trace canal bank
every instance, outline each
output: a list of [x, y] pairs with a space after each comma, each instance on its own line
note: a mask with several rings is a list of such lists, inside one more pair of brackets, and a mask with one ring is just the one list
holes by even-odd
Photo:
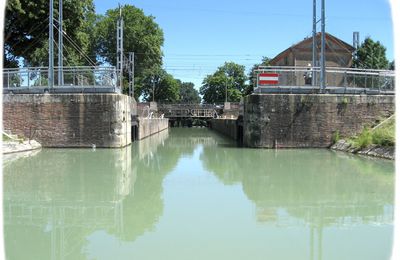
[[245, 147], [264, 148], [328, 148], [332, 145], [334, 136], [338, 134], [342, 137], [350, 137], [361, 132], [365, 128], [373, 125], [394, 114], [395, 109], [394, 102], [396, 97], [384, 95], [330, 95], [274, 94], [253, 94], [244, 98], [243, 104], [244, 108], [243, 117], [237, 121], [230, 119], [212, 119], [212, 128], [221, 133], [236, 139], [239, 132], [243, 132], [243, 143]]
[[4, 129], [28, 139], [35, 139], [44, 147], [73, 148], [71, 147], [88, 148], [94, 147], [114, 148], [123, 147], [131, 144], [131, 112], [133, 99], [125, 95], [120, 94], [102, 93], [91, 93], [89, 94], [3, 94], [3, 125]]

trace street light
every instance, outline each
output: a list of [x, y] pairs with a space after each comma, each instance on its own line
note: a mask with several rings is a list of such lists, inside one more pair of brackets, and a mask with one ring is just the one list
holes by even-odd
[[228, 83], [228, 78], [226, 78], [225, 85], [225, 104], [227, 101], [227, 83], [228, 85], [227, 81]]
[[155, 99], [155, 85], [156, 77], [157, 76], [153, 75], [152, 80], [152, 100], [154, 103]]

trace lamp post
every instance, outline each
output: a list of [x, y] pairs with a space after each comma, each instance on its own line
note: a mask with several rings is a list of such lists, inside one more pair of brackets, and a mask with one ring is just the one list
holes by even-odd
[[53, 88], [54, 84], [54, 44], [53, 46], [54, 36], [53, 28], [54, 24], [53, 22], [54, 8], [53, 10], [54, 6], [53, 0], [50, 0], [49, 13], [49, 58], [48, 79], [48, 85], [49, 89]]
[[225, 81], [225, 102], [227, 102], [227, 90], [228, 80], [228, 76]]
[[322, 0], [321, 7], [321, 55], [321, 59], [320, 70], [321, 68], [320, 77], [320, 91], [321, 93], [325, 93], [326, 87], [326, 83], [325, 79], [326, 75], [326, 65], [325, 48], [326, 44], [325, 27], [325, 0]]
[[155, 97], [155, 76], [153, 76], [152, 84], [153, 90], [152, 100], [154, 103]]

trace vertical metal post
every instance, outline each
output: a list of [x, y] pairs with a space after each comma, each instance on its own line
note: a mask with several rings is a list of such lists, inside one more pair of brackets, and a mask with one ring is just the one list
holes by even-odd
[[53, 0], [50, 0], [49, 21], [49, 59], [48, 78], [48, 85], [49, 89], [54, 87], [54, 47], [53, 43], [54, 39], [54, 33], [53, 28], [54, 24], [53, 19], [53, 15], [54, 11], [53, 6], [54, 5]]
[[322, 0], [321, 7], [321, 54], [321, 59], [320, 70], [321, 68], [320, 77], [320, 91], [321, 93], [325, 93], [326, 87], [326, 81], [325, 79], [326, 75], [325, 60], [326, 62], [325, 55], [325, 47], [326, 43], [325, 32], [325, 0]]
[[120, 14], [119, 18], [117, 22], [117, 71], [119, 83], [119, 86], [122, 92], [123, 89], [123, 28], [124, 22], [122, 16], [122, 10], [120, 6]]
[[359, 46], [359, 32], [353, 32], [353, 45], [354, 49], [357, 49]]
[[60, 86], [64, 85], [63, 68], [63, 0], [59, 0], [59, 21], [58, 48], [58, 85]]
[[152, 100], [154, 103], [155, 99], [155, 75], [153, 78], [152, 87], [153, 85], [153, 91]]
[[259, 74], [258, 70], [256, 74], [253, 70], [253, 75], [256, 75], [256, 87], [254, 88], [258, 88], [259, 86]]
[[225, 102], [227, 102], [227, 91], [228, 77], [225, 82]]
[[317, 67], [316, 60], [317, 56], [316, 49], [316, 11], [316, 0], [313, 0], [313, 26], [312, 51], [312, 85], [315, 86], [316, 84], [316, 76], [315, 67]]
[[134, 96], [134, 54], [133, 52], [129, 52], [129, 58], [128, 62], [129, 70], [129, 96], [132, 97]]

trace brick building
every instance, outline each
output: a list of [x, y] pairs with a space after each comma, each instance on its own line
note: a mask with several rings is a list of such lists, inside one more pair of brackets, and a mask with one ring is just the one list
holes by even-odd
[[[269, 63], [273, 66], [294, 66], [298, 67], [307, 66], [308, 64], [312, 64], [312, 37], [309, 37], [285, 50], [272, 59]], [[355, 50], [352, 46], [347, 43], [328, 33], [326, 33], [326, 67], [350, 67], [352, 64], [352, 54]], [[319, 65], [321, 45], [321, 33], [318, 33], [316, 38], [317, 46], [317, 66]]]

